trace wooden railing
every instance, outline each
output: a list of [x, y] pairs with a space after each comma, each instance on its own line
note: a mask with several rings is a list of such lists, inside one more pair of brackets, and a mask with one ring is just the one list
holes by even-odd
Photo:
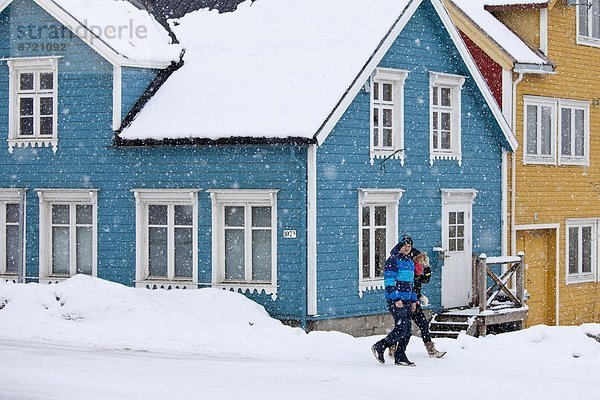
[[[494, 257], [487, 257], [486, 254], [482, 254], [477, 258], [475, 267], [474, 286], [475, 286], [473, 303], [479, 306], [480, 313], [485, 311], [492, 303], [502, 293], [514, 303], [514, 307], [522, 307], [525, 305], [524, 298], [524, 253], [520, 252], [518, 256]], [[506, 268], [500, 276], [496, 275], [490, 267], [492, 265], [506, 265]], [[514, 292], [507, 286], [515, 274], [515, 288]], [[488, 277], [491, 278], [492, 285], [488, 287]]]

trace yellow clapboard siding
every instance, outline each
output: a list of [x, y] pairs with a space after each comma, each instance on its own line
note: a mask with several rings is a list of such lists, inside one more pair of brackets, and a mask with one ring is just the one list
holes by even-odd
[[[519, 225], [540, 224], [559, 224], [559, 241], [547, 258], [555, 266], [558, 253], [558, 279], [553, 275], [542, 278], [534, 274], [540, 283], [552, 279], [558, 281], [559, 299], [559, 322], [563, 325], [580, 324], [586, 322], [600, 322], [600, 282], [566, 284], [566, 235], [565, 220], [571, 218], [600, 218], [600, 108], [592, 102], [600, 97], [600, 48], [576, 44], [576, 7], [566, 7], [565, 2], [558, 2], [548, 13], [548, 56], [556, 65], [556, 75], [525, 75], [517, 90], [516, 115], [516, 134], [520, 147], [516, 153], [516, 182], [515, 223]], [[567, 166], [523, 165], [523, 95], [590, 101], [590, 166]], [[519, 25], [514, 27], [530, 42], [539, 25], [539, 14], [521, 12], [520, 18], [497, 15], [512, 21], [519, 20]], [[517, 244], [524, 245], [525, 238], [529, 238], [529, 251], [536, 242], [532, 239], [534, 232], [523, 233]], [[537, 322], [542, 314], [537, 310], [535, 316]], [[528, 34], [522, 33], [525, 28], [533, 31]], [[546, 317], [554, 309], [548, 306]]]

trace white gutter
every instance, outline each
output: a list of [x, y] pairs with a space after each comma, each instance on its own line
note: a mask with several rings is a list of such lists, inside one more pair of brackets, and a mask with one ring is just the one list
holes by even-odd
[[[513, 152], [511, 163], [511, 235], [511, 254], [516, 254], [516, 228], [515, 226], [516, 222], [515, 213], [516, 207], [515, 203], [516, 199], [516, 152]], [[518, 78], [513, 82], [512, 93], [512, 127], [513, 133], [516, 137], [516, 113], [517, 105], [516, 101], [517, 93], [517, 85], [523, 80], [523, 73], [520, 71]], [[513, 274], [512, 281], [513, 287], [516, 287], [516, 278]]]
[[311, 144], [308, 149], [307, 162], [307, 312], [308, 316], [313, 316], [317, 314], [317, 144]]

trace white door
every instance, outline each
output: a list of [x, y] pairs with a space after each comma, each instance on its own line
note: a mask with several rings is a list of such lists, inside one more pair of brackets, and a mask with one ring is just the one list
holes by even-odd
[[442, 268], [442, 308], [450, 308], [468, 306], [471, 300], [472, 282], [472, 204], [476, 191], [453, 191], [443, 193], [444, 200], [442, 206], [442, 246], [444, 250], [444, 262]]

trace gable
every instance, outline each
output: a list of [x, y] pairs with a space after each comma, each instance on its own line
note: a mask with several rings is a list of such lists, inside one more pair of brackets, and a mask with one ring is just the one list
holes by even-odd
[[[27, 3], [34, 3], [43, 9], [61, 24], [65, 28], [56, 33], [60, 35], [70, 34], [78, 37], [113, 65], [158, 68], [165, 68], [173, 62], [179, 60], [180, 46], [171, 45], [168, 32], [157, 23], [147, 12], [137, 9], [130, 3], [126, 1], [49, 0], [0, 0], [0, 13], [10, 5], [27, 6]], [[26, 31], [32, 30], [33, 34], [52, 34], [42, 26], [32, 26], [26, 25], [14, 28]]]

